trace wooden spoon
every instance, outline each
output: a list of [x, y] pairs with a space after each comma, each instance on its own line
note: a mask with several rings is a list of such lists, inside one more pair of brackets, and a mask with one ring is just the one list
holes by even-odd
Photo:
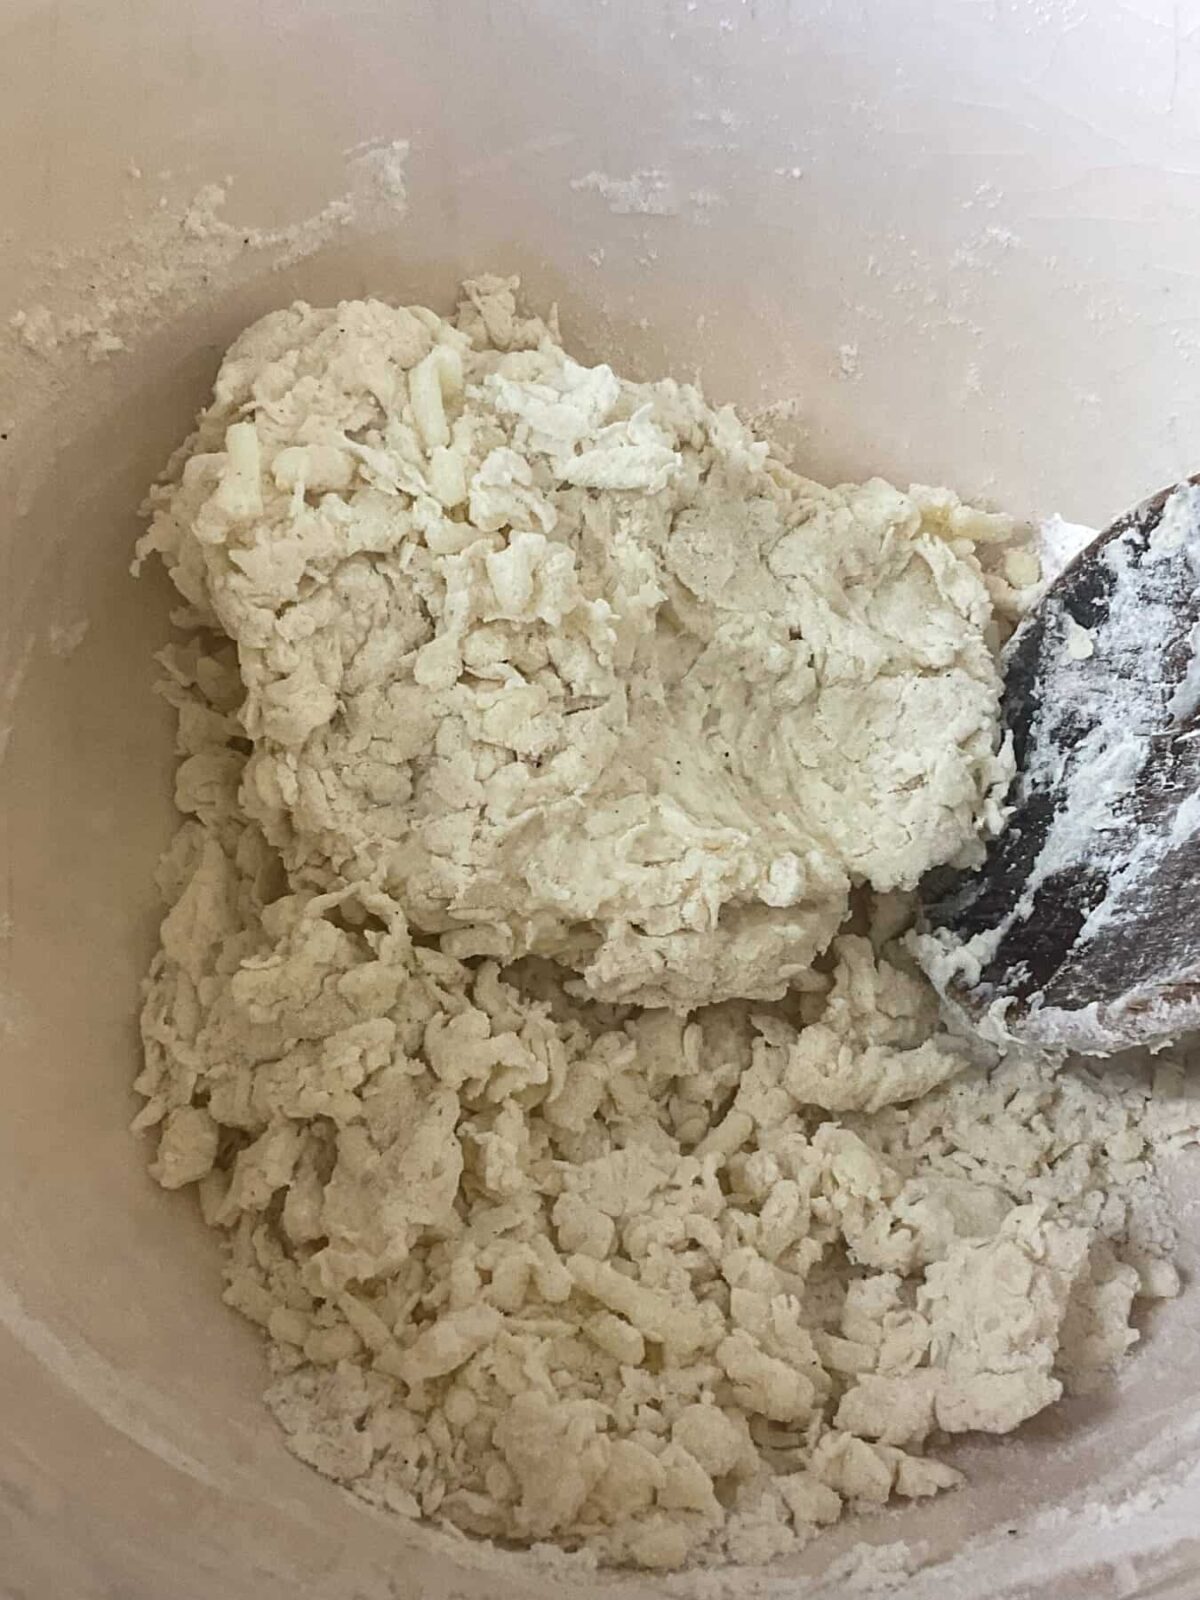
[[1157, 1045], [1200, 1027], [1200, 475], [1156, 495], [1114, 522], [1071, 562], [1017, 629], [1005, 652], [1002, 715], [1016, 761], [1008, 821], [976, 871], [935, 871], [923, 885], [922, 959], [946, 1000], [984, 1033], [1104, 1056], [1134, 1045]]

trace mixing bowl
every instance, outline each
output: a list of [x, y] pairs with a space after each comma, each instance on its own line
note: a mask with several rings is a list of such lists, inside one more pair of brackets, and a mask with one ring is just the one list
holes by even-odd
[[[1193, 1289], [1146, 1324], [1144, 1347], [1108, 1394], [1064, 1404], [1013, 1438], [959, 1446], [971, 1485], [939, 1501], [848, 1524], [765, 1576], [606, 1577], [517, 1551], [491, 1552], [377, 1515], [290, 1458], [259, 1400], [265, 1365], [256, 1332], [221, 1304], [219, 1256], [190, 1199], [157, 1191], [130, 1136], [139, 983], [157, 931], [153, 864], [172, 827], [170, 715], [152, 696], [151, 650], [168, 632], [165, 584], [127, 574], [141, 493], [186, 431], [224, 348], [249, 319], [284, 302], [373, 293], [448, 307], [463, 273], [520, 271], [534, 301], [558, 301], [568, 345], [640, 376], [700, 374], [711, 395], [755, 409], [812, 474], [946, 482], [1024, 514], [1095, 522], [1200, 464], [1200, 9], [1188, 0], [918, 0], [258, 0], [258, 4], [7, 0], [0, 18], [0, 328], [2, 857], [0, 1112], [0, 1594], [7, 1600], [327, 1600], [675, 1593], [839, 1596], [902, 1583], [904, 1596], [1193, 1596], [1200, 1591], [1200, 1402]], [[1198, 1230], [1180, 1195], [1184, 1267]]]

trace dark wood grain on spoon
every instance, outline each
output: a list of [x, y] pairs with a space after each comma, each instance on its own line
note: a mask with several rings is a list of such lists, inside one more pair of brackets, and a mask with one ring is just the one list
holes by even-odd
[[[924, 924], [952, 948], [981, 935], [993, 946], [976, 978], [956, 977], [943, 987], [947, 997], [976, 1020], [999, 1006], [1007, 1033], [1020, 1039], [1106, 1055], [1133, 1044], [1158, 1043], [1200, 1025], [1200, 490], [1199, 476], [1163, 491], [1118, 519], [1071, 562], [1016, 631], [1006, 651], [1002, 716], [1017, 761], [1008, 823], [977, 871], [932, 873], [923, 887]], [[1070, 647], [1086, 638], [1094, 653], [1078, 660]]]

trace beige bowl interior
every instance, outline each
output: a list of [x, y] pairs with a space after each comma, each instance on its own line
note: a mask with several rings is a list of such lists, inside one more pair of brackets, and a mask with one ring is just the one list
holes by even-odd
[[[114, 7], [8, 0], [0, 16], [0, 466], [2, 811], [0, 869], [0, 1594], [7, 1600], [357, 1600], [665, 1592], [655, 1581], [559, 1574], [514, 1552], [498, 1558], [375, 1515], [289, 1458], [258, 1400], [264, 1368], [255, 1333], [219, 1303], [219, 1259], [189, 1200], [157, 1192], [130, 1135], [139, 979], [156, 935], [153, 863], [171, 828], [169, 716], [151, 694], [151, 649], [167, 633], [165, 584], [127, 576], [140, 496], [202, 403], [222, 348], [250, 318], [297, 295], [320, 300], [371, 292], [447, 306], [463, 272], [520, 270], [536, 300], [559, 299], [568, 344], [645, 374], [699, 372], [714, 396], [766, 407], [808, 471], [948, 482], [1027, 514], [1096, 521], [1200, 464], [1200, 30], [1191, 0], [1117, 3], [815, 0], [216, 0], [200, 8], [137, 0]], [[1013, 1440], [962, 1447], [972, 1486], [931, 1506], [889, 1513], [835, 1534], [759, 1586], [789, 1596], [849, 1594], [884, 1561], [853, 1547], [884, 1544], [896, 1574], [920, 1565], [904, 1596], [1193, 1596], [1200, 1591], [1200, 1397], [1193, 1290], [1146, 1327], [1147, 1347], [1110, 1396], [1066, 1405]], [[383, 147], [411, 140], [403, 214]], [[231, 177], [224, 212], [191, 197]]]

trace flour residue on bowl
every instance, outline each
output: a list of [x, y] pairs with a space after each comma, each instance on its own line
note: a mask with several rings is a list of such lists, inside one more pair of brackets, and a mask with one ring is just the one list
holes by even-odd
[[350, 151], [346, 164], [348, 187], [307, 218], [275, 228], [231, 222], [227, 215], [231, 186], [228, 181], [204, 183], [182, 206], [167, 202], [110, 247], [58, 263], [68, 269], [54, 298], [30, 303], [11, 314], [10, 327], [20, 349], [43, 360], [77, 351], [93, 362], [118, 355], [149, 327], [182, 304], [193, 303], [247, 258], [257, 258], [280, 270], [312, 254], [350, 225], [368, 229], [394, 224], [406, 211], [409, 141], [391, 139]]

